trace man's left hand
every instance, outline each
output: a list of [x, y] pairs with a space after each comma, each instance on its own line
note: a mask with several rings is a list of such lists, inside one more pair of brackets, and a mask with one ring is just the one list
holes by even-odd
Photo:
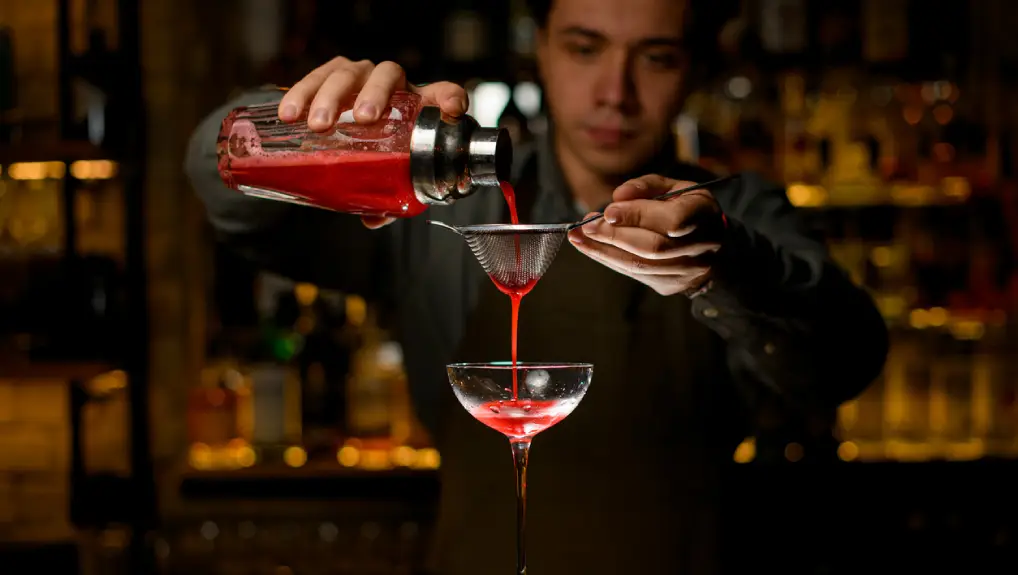
[[608, 267], [647, 285], [662, 295], [696, 292], [709, 284], [715, 254], [721, 249], [725, 226], [725, 220], [719, 205], [708, 190], [695, 190], [663, 201], [650, 199], [669, 191], [695, 185], [694, 182], [675, 180], [656, 175], [649, 175], [628, 181], [614, 190], [612, 203], [607, 207], [603, 218], [570, 232], [569, 239], [581, 252]]

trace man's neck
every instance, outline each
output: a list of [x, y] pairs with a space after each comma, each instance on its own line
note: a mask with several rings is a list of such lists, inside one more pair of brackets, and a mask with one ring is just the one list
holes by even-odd
[[564, 180], [574, 200], [587, 211], [592, 211], [600, 209], [611, 202], [613, 191], [626, 180], [622, 178], [607, 178], [591, 170], [578, 158], [573, 154], [560, 138], [556, 137], [554, 143], [555, 150]]

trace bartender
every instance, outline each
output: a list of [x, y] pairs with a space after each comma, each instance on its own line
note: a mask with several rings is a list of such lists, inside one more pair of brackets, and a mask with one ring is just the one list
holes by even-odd
[[[519, 344], [521, 360], [593, 362], [595, 377], [583, 403], [570, 417], [536, 440], [531, 459], [528, 528], [528, 563], [535, 573], [599, 575], [634, 573], [713, 574], [718, 570], [719, 471], [749, 430], [753, 407], [770, 400], [802, 414], [827, 412], [861, 392], [881, 371], [889, 344], [885, 326], [870, 297], [831, 260], [822, 242], [809, 236], [782, 188], [749, 173], [730, 184], [660, 202], [648, 198], [716, 176], [676, 160], [669, 127], [682, 106], [703, 47], [694, 41], [700, 0], [544, 0], [531, 6], [539, 27], [537, 58], [548, 109], [549, 128], [532, 150], [517, 150], [513, 175], [523, 222], [568, 222], [604, 208], [605, 218], [571, 232], [567, 246], [521, 308]], [[448, 362], [505, 360], [510, 348], [510, 303], [485, 276], [459, 237], [427, 225], [425, 218], [364, 220], [306, 207], [246, 197], [223, 186], [216, 172], [216, 137], [221, 120], [232, 107], [272, 101], [279, 93], [252, 91], [216, 110], [195, 130], [185, 166], [221, 240], [261, 266], [299, 280], [394, 301], [414, 402], [443, 455], [440, 511], [431, 553], [431, 569], [444, 575], [473, 575], [504, 570], [514, 564], [515, 511], [510, 454], [503, 436], [477, 423], [456, 403], [443, 370]], [[411, 86], [398, 63], [357, 61], [338, 56], [299, 80], [282, 98], [277, 113], [287, 122], [307, 113], [312, 130], [326, 130], [338, 119], [339, 102], [356, 92], [355, 120], [375, 122], [395, 90], [412, 90], [453, 117], [467, 112], [467, 92], [450, 82]], [[485, 223], [506, 217], [502, 195], [497, 192], [475, 194], [433, 215], [452, 224]]]

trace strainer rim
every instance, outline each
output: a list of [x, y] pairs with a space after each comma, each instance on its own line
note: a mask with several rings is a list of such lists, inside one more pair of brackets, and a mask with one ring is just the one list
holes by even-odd
[[488, 234], [492, 235], [513, 234], [561, 233], [564, 234], [569, 231], [571, 224], [565, 223], [560, 224], [479, 224], [454, 227], [458, 232], [468, 234]]

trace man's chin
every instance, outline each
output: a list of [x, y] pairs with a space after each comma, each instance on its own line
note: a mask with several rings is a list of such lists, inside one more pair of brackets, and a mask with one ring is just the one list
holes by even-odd
[[648, 156], [641, 154], [634, 154], [632, 148], [615, 148], [607, 149], [603, 147], [593, 147], [585, 150], [583, 156], [588, 166], [605, 176], [614, 177], [628, 177], [648, 162]]

